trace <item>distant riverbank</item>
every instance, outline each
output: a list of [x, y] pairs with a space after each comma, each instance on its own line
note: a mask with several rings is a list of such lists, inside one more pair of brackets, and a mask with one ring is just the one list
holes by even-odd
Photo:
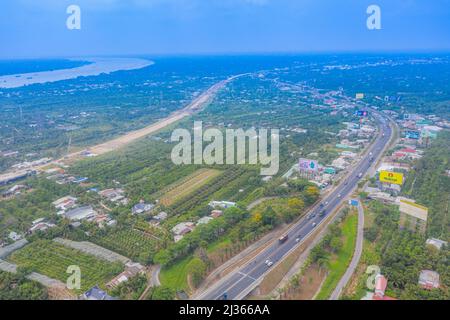
[[34, 84], [41, 84], [79, 78], [77, 77], [96, 76], [102, 74], [107, 74], [118, 71], [132, 70], [144, 68], [152, 65], [155, 63], [149, 60], [134, 58], [91, 58], [82, 60], [90, 62], [89, 64], [74, 68], [40, 72], [17, 74], [0, 76], [0, 88], [8, 89], [13, 88], [17, 88]]

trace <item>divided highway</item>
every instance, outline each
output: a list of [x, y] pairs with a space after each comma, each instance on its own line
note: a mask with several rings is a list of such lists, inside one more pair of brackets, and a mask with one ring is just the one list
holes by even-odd
[[277, 241], [259, 254], [247, 264], [231, 273], [216, 283], [196, 298], [200, 300], [217, 300], [222, 299], [237, 300], [244, 299], [251, 291], [255, 289], [273, 265], [281, 261], [288, 253], [294, 249], [310, 235], [311, 231], [317, 227], [327, 216], [336, 210], [339, 206], [354, 190], [359, 182], [365, 175], [383, 152], [386, 145], [388, 145], [392, 135], [392, 130], [388, 123], [388, 120], [381, 114], [374, 111], [373, 116], [379, 123], [379, 135], [369, 148], [358, 164], [353, 168], [351, 168], [352, 171], [336, 189], [323, 199], [321, 204], [315, 208], [305, 217], [291, 227], [287, 233], [288, 239], [282, 244]]

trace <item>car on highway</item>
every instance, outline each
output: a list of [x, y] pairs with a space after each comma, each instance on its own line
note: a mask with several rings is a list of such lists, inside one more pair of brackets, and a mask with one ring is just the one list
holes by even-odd
[[273, 264], [273, 262], [268, 259], [265, 261], [265, 264], [269, 267], [271, 267]]
[[286, 242], [288, 240], [289, 236], [287, 234], [279, 238], [279, 243], [282, 244]]
[[320, 217], [322, 217], [326, 215], [326, 211], [324, 210], [322, 210], [319, 214]]
[[301, 241], [301, 239], [302, 238], [298, 237], [295, 239], [296, 243], [297, 243]]
[[338, 194], [337, 197], [340, 198], [341, 198], [341, 194]]
[[312, 227], [315, 227], [316, 225], [315, 221], [313, 224], [312, 222]]

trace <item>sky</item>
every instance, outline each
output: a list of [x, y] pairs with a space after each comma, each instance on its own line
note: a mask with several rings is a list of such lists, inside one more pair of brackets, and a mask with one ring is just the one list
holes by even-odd
[[[207, 0], [0, 0], [0, 59], [43, 57], [66, 57], [111, 55], [186, 54], [218, 54], [292, 52], [313, 52], [394, 51], [398, 52], [427, 51], [450, 51], [450, 0]], [[70, 30], [66, 27], [67, 7], [73, 4], [81, 8], [81, 30]], [[365, 12], [369, 5], [378, 5], [381, 10], [381, 30], [369, 30], [365, 24], [369, 15]]]

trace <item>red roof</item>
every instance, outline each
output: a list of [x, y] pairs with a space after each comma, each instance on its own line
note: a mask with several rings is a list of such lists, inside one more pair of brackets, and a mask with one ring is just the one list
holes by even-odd
[[387, 279], [382, 275], [378, 275], [376, 276], [375, 291], [378, 292], [382, 292], [384, 296], [385, 289], [386, 291], [387, 283]]
[[392, 297], [386, 296], [381, 296], [383, 297], [376, 295], [374, 295], [372, 299], [375, 300], [387, 300], [385, 301], [398, 300]]
[[406, 148], [402, 149], [398, 152], [409, 153], [416, 153], [416, 150], [415, 150], [411, 148]]

